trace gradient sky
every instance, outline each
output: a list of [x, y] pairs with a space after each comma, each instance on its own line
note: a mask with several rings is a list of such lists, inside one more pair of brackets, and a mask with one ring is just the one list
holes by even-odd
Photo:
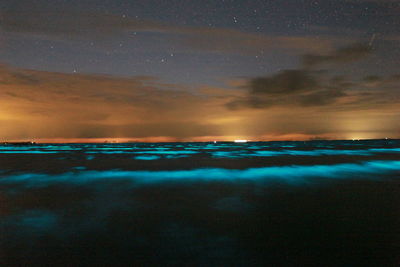
[[359, 138], [400, 138], [400, 45], [400, 2], [380, 0], [271, 0], [257, 1], [233, 0], [163, 1], [157, 0], [137, 1], [115, 0], [1, 0], [0, 6], [0, 140], [73, 141], [133, 140], [140, 141], [198, 141], [244, 139], [257, 140], [300, 140], [318, 138], [350, 139]]

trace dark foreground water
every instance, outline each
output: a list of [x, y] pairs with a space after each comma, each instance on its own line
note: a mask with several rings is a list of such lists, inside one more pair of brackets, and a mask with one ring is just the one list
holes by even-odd
[[266, 142], [241, 144], [227, 143], [93, 144], [73, 144], [22, 146], [0, 146], [0, 266], [86, 266], [90, 265], [107, 266], [306, 266], [400, 266], [400, 141], [392, 140], [363, 141]]

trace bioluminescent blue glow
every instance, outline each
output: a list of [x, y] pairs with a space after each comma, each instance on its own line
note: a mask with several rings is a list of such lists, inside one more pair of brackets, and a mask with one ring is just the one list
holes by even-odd
[[134, 159], [139, 160], [155, 160], [160, 159], [160, 157], [155, 155], [141, 155], [143, 156], [138, 156], [134, 157]]
[[26, 227], [26, 230], [33, 230], [37, 233], [39, 232], [48, 231], [57, 224], [57, 216], [54, 214], [46, 210], [39, 210], [35, 209], [33, 210], [29, 210], [22, 213], [17, 214], [4, 220], [0, 222], [0, 226], [10, 224], [23, 228]]
[[138, 154], [178, 154], [176, 155], [183, 154], [196, 154], [199, 152], [194, 151], [178, 150], [180, 151], [170, 150], [162, 150], [160, 151], [138, 151], [133, 153]]
[[400, 154], [400, 143], [397, 142], [385, 143], [386, 147], [382, 147], [382, 143], [378, 142], [353, 142], [325, 141], [320, 143], [306, 142], [267, 142], [238, 144], [230, 143], [187, 143], [184, 145], [178, 143], [164, 144], [97, 144], [47, 145], [18, 146], [6, 145], [0, 145], [0, 154], [50, 154], [61, 153], [78, 154], [82, 153], [91, 155], [94, 154], [103, 154], [107, 155], [118, 154], [137, 154], [165, 156], [166, 159], [175, 158], [171, 155], [188, 156], [201, 153], [206, 157], [238, 159], [242, 158], [263, 157], [288, 156], [294, 157], [301, 156], [311, 157], [322, 156], [370, 156], [384, 154]]
[[220, 199], [216, 202], [214, 208], [218, 210], [233, 212], [245, 212], [251, 210], [253, 207], [249, 204], [243, 201], [240, 197], [236, 196], [231, 196], [233, 197], [228, 197]]
[[133, 152], [127, 151], [122, 151], [114, 150], [110, 151], [106, 150], [108, 151], [87, 151], [84, 153], [93, 154], [129, 154]]
[[[351, 244], [350, 255], [357, 244], [383, 244], [398, 232], [396, 199], [400, 172], [400, 140], [391, 142], [371, 141], [266, 142], [241, 144], [227, 143], [166, 143], [39, 145], [27, 146], [0, 145], [0, 259], [3, 247], [11, 248], [14, 254], [30, 262], [38, 255], [47, 263], [49, 251], [58, 256], [62, 249], [69, 258], [75, 250], [71, 250], [71, 243], [82, 253], [77, 265], [87, 257], [87, 251], [99, 252], [105, 244], [106, 249], [124, 250], [129, 255], [149, 249], [148, 255], [160, 251], [169, 257], [171, 249], [176, 258], [193, 254], [197, 247], [207, 256], [232, 248], [227, 255], [235, 255], [243, 249], [243, 242], [250, 244], [245, 254], [246, 264], [253, 259], [254, 244], [269, 245], [259, 253], [263, 258], [276, 244], [283, 257], [301, 247], [309, 254], [309, 247], [303, 245], [306, 239], [313, 244], [325, 244], [329, 254], [333, 245], [341, 247], [343, 238]], [[382, 234], [382, 228], [387, 228], [386, 235], [377, 240]], [[110, 266], [115, 262], [113, 251]], [[287, 250], [282, 244], [291, 243]], [[326, 228], [333, 233], [325, 235]], [[366, 242], [364, 236], [372, 236]]]
[[335, 156], [347, 155], [360, 156], [369, 156], [380, 153], [400, 153], [400, 149], [396, 148], [397, 149], [370, 149], [348, 150], [326, 149], [320, 149], [308, 151], [306, 150], [282, 150], [278, 151], [268, 150], [242, 151], [221, 151], [211, 152], [213, 157], [239, 158], [260, 157], [288, 156], [322, 156], [326, 155]]
[[41, 151], [35, 150], [13, 150], [9, 151], [3, 150], [5, 151], [0, 151], [0, 154], [56, 154], [60, 152], [55, 151], [51, 151], [39, 150]]
[[190, 156], [188, 155], [166, 155], [165, 158], [170, 159], [176, 159], [183, 158], [187, 158]]
[[62, 183], [80, 184], [89, 183], [101, 179], [126, 179], [134, 181], [136, 185], [139, 183], [146, 184], [151, 183], [174, 182], [203, 181], [216, 181], [239, 182], [243, 181], [262, 182], [266, 182], [272, 180], [280, 180], [292, 184], [300, 184], [307, 183], [309, 178], [344, 179], [362, 178], [363, 179], [376, 179], [376, 174], [384, 175], [400, 171], [400, 161], [368, 161], [357, 164], [351, 163], [328, 165], [320, 165], [304, 166], [298, 165], [254, 168], [250, 168], [242, 170], [234, 169], [212, 168], [206, 168], [187, 170], [161, 171], [124, 171], [120, 170], [100, 171], [83, 171], [71, 173], [66, 173], [58, 175], [36, 174], [26, 174], [7, 176], [0, 179], [0, 184], [6, 184], [21, 183], [27, 186], [34, 187], [46, 186], [51, 184]]
[[245, 153], [248, 153], [245, 151], [233, 151], [235, 152], [229, 151], [214, 151], [216, 152], [211, 152], [212, 156], [216, 158], [240, 158], [249, 157], [250, 155]]

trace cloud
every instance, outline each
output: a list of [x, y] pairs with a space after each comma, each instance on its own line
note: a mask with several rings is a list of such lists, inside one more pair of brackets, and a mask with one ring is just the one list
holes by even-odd
[[360, 2], [375, 3], [379, 4], [390, 3], [399, 3], [399, 0], [346, 0], [344, 1], [351, 2]]
[[370, 46], [363, 44], [357, 44], [359, 43], [340, 48], [327, 55], [322, 55], [308, 54], [304, 55], [302, 59], [305, 66], [309, 67], [318, 66], [324, 64], [341, 64], [354, 62], [360, 60], [364, 58], [370, 54], [372, 50]]
[[313, 76], [310, 75], [307, 71], [301, 70], [285, 70], [273, 76], [265, 77], [258, 77], [251, 80], [249, 85], [251, 94], [261, 94], [278, 95], [285, 94], [289, 95], [298, 93], [306, 91], [313, 91], [319, 87], [318, 83]]
[[326, 51], [331, 48], [332, 40], [328, 38], [317, 38], [313, 36], [284, 36], [274, 35], [270, 36], [256, 33], [244, 32], [238, 30], [226, 28], [202, 27], [173, 25], [160, 21], [145, 20], [109, 14], [97, 13], [86, 13], [70, 10], [51, 10], [32, 8], [33, 9], [20, 8], [15, 10], [7, 10], [1, 13], [1, 22], [0, 29], [5, 33], [32, 34], [46, 38], [74, 41], [90, 39], [107, 39], [130, 32], [148, 32], [159, 34], [161, 38], [174, 41], [174, 46], [203, 51], [239, 53], [255, 53], [269, 48], [280, 49], [286, 49], [293, 52], [298, 51]]
[[346, 95], [342, 87], [336, 86], [332, 84], [324, 84], [322, 81], [323, 73], [301, 69], [294, 70], [284, 70], [274, 75], [263, 77], [257, 77], [249, 80], [246, 88], [249, 96], [236, 99], [226, 105], [231, 109], [239, 109], [244, 106], [255, 108], [266, 108], [274, 106], [289, 106], [293, 105], [306, 106], [322, 106], [334, 103], [337, 99]]
[[360, 80], [354, 78], [341, 75], [332, 75], [329, 70], [317, 70], [318, 67], [327, 66], [331, 68], [336, 68], [344, 64], [356, 62], [365, 58], [371, 54], [371, 47], [361, 44], [355, 44], [345, 47], [339, 48], [326, 55], [312, 54], [302, 55], [303, 63], [298, 69], [283, 70], [278, 73], [269, 76], [257, 77], [248, 80], [246, 85], [242, 86], [247, 92], [247, 96], [239, 96], [227, 104], [227, 107], [232, 110], [237, 110], [245, 108], [264, 109], [275, 106], [280, 107], [296, 106], [303, 107], [329, 107], [338, 109], [345, 108], [349, 109], [374, 107], [385, 104], [394, 104], [396, 99], [395, 84], [398, 86], [399, 79], [396, 79], [396, 74], [385, 78], [374, 75], [368, 75]]
[[[305, 69], [289, 70], [265, 77], [265, 87], [252, 91], [249, 85], [250, 80], [245, 83], [239, 82], [242, 88], [230, 89], [199, 86], [197, 90], [190, 92], [182, 85], [165, 83], [154, 77], [117, 77], [105, 75], [72, 74], [38, 71], [16, 68], [6, 65], [0, 65], [0, 139], [8, 140], [36, 139], [50, 141], [78, 140], [84, 142], [93, 138], [100, 142], [105, 140], [168, 141], [200, 141], [246, 139], [257, 140], [281, 140], [291, 136], [295, 139], [303, 139], [305, 135], [312, 137], [325, 135], [331, 138], [345, 138], [344, 133], [357, 131], [365, 133], [351, 136], [366, 136], [368, 129], [368, 137], [394, 136], [391, 130], [398, 126], [394, 122], [398, 119], [399, 101], [398, 87], [400, 79], [397, 75], [381, 76], [379, 80], [367, 77], [357, 80], [344, 76], [333, 76], [326, 72]], [[385, 126], [385, 133], [377, 133], [373, 132], [378, 124], [380, 129]], [[287, 82], [286, 78], [290, 79], [294, 85]], [[241, 110], [233, 113], [232, 109]]]
[[328, 88], [326, 89], [320, 90], [316, 92], [305, 95], [300, 96], [298, 100], [298, 103], [303, 106], [324, 106], [329, 105], [336, 102], [339, 98], [347, 96], [347, 95], [343, 89], [335, 88]]
[[21, 11], [10, 11], [2, 13], [2, 18], [1, 29], [6, 32], [38, 34], [48, 36], [57, 36], [67, 38], [74, 38], [78, 37], [82, 38], [86, 36], [107, 36], [119, 34], [127, 30], [150, 31], [161, 31], [169, 28], [163, 24], [150, 21], [133, 19], [126, 19], [120, 16], [105, 14], [89, 13], [85, 13], [69, 10], [62, 11], [28, 10]]
[[224, 109], [223, 105], [227, 100], [219, 97], [202, 93], [190, 93], [184, 90], [181, 85], [166, 84], [153, 77], [131, 77], [126, 78], [103, 75], [72, 74], [38, 71], [15, 68], [5, 65], [0, 65], [0, 119], [2, 127], [0, 138], [26, 138], [30, 136], [48, 138], [76, 137], [81, 138], [169, 136], [180, 138], [208, 134], [219, 135], [218, 127], [203, 120], [210, 112], [221, 113]]
[[0, 81], [0, 85], [20, 84], [21, 85], [35, 85], [40, 83], [40, 81], [33, 76], [27, 73], [16, 71], [8, 71], [8, 67], [5, 65], [1, 65], [0, 63], [0, 74], [1, 72]]

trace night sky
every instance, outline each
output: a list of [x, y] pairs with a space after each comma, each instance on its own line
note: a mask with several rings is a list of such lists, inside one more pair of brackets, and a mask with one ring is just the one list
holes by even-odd
[[165, 1], [155, 0], [137, 1], [115, 0], [1, 0], [0, 6], [0, 140], [73, 141], [200, 141], [246, 139], [253, 140], [306, 140], [315, 138], [334, 139], [400, 138], [400, 46], [400, 1], [370, 0], [263, 0], [231, 0]]

